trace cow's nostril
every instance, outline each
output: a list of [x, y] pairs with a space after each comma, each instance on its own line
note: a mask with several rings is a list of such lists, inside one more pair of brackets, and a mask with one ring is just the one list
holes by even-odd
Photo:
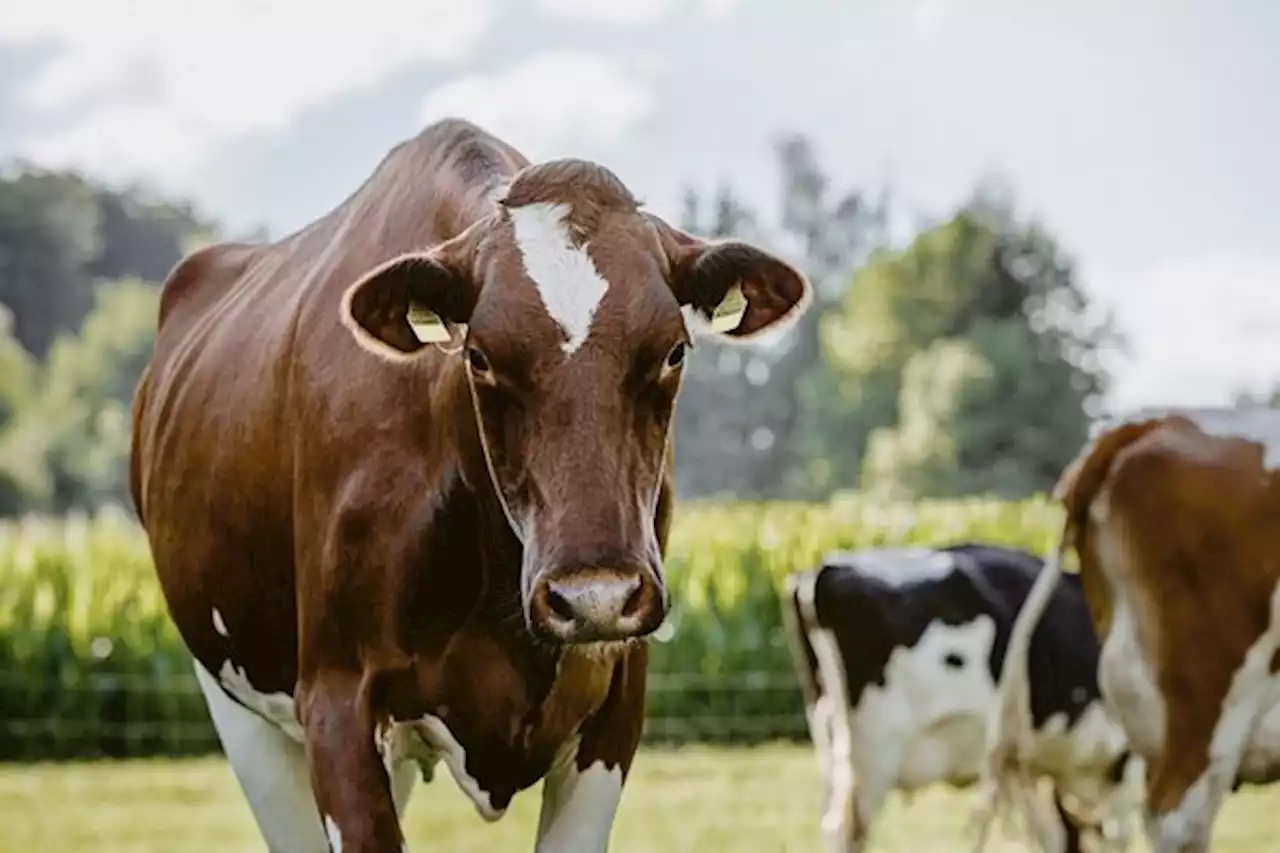
[[620, 617], [627, 618], [634, 616], [641, 607], [643, 602], [645, 587], [642, 581], [635, 584], [635, 587], [627, 598], [620, 613]]
[[546, 589], [546, 597], [547, 605], [552, 614], [566, 621], [572, 621], [575, 617], [574, 611], [568, 599], [556, 589], [555, 584], [549, 584]]

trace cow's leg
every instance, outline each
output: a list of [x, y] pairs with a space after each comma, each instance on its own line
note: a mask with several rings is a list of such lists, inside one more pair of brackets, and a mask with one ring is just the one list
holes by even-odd
[[538, 853], [568, 853], [575, 850], [584, 853], [603, 853], [607, 848], [614, 818], [620, 800], [623, 783], [622, 765], [614, 765], [582, 755], [577, 747], [566, 751], [544, 781], [536, 849]]
[[194, 668], [214, 725], [233, 772], [243, 791], [260, 831], [271, 853], [326, 853], [329, 849], [311, 788], [305, 749], [275, 725], [231, 699], [216, 679], [197, 661]]
[[1148, 785], [1146, 828], [1153, 853], [1205, 853], [1209, 850], [1214, 820], [1226, 795], [1231, 789], [1247, 743], [1256, 725], [1261, 695], [1251, 700], [1227, 704], [1221, 713], [1213, 713], [1212, 706], [1202, 702], [1173, 701], [1168, 704], [1168, 732], [1160, 759], [1152, 763]]
[[1082, 823], [1065, 808], [1059, 793], [1055, 790], [1053, 794], [1053, 803], [1061, 829], [1061, 853], [1081, 853], [1081, 835]]
[[847, 710], [829, 703], [819, 721], [825, 724], [821, 730], [822, 744], [818, 749], [826, 764], [827, 800], [821, 820], [821, 827], [832, 853], [853, 853], [856, 849], [854, 840], [857, 817], [855, 774], [851, 737]]
[[[1280, 700], [1280, 678], [1273, 670], [1280, 647], [1280, 584], [1271, 592], [1269, 625], [1260, 637], [1249, 647], [1227, 685], [1215, 683], [1196, 672], [1193, 690], [1166, 690], [1168, 727], [1160, 761], [1153, 763], [1148, 779], [1147, 832], [1154, 853], [1206, 853], [1209, 849], [1214, 821], [1227, 793], [1232, 790], [1246, 750], [1265, 714]], [[1224, 696], [1220, 703], [1205, 702], [1205, 696]]]
[[860, 853], [867, 849], [875, 819], [883, 805], [892, 787], [892, 780], [875, 773], [858, 773], [856, 764], [854, 776], [856, 781], [853, 799], [852, 821], [847, 849], [848, 853]]
[[1045, 853], [1064, 853], [1066, 847], [1070, 824], [1063, 820], [1055, 808], [1057, 801], [1056, 795], [1048, 799], [1035, 776], [1024, 780], [1011, 793], [1018, 801], [1018, 808], [1025, 816], [1028, 823], [1028, 830], [1036, 842], [1039, 850]]
[[1218, 719], [1180, 702], [1170, 703], [1168, 733], [1162, 757], [1153, 763], [1148, 785], [1146, 829], [1153, 853], [1206, 853], [1210, 848], [1213, 823], [1227, 793], [1232, 789], [1246, 745], [1260, 715], [1257, 707], [1262, 702], [1255, 701], [1227, 706]]
[[567, 748], [544, 780], [535, 853], [603, 853], [607, 851], [614, 820], [626, 778], [639, 744], [644, 719], [647, 647], [637, 646], [631, 648], [615, 670], [610, 691], [600, 709], [581, 726], [577, 746]]
[[1120, 776], [1108, 799], [1103, 826], [1105, 830], [1099, 846], [1108, 853], [1122, 853], [1130, 847], [1138, 815], [1142, 813], [1145, 763], [1137, 754], [1131, 753], [1126, 756], [1119, 771]]
[[375, 739], [375, 722], [370, 708], [369, 681], [358, 674], [329, 668], [321, 671], [300, 685], [299, 709], [306, 737], [312, 786], [331, 849], [343, 853], [402, 853], [403, 840], [389, 777]]
[[886, 711], [892, 712], [894, 708], [872, 700], [868, 704], [860, 705], [854, 712], [840, 715], [835, 719], [834, 741], [835, 766], [846, 771], [838, 786], [840, 811], [844, 833], [839, 839], [837, 849], [849, 853], [860, 853], [867, 849], [876, 818], [890, 792], [898, 782], [905, 752], [905, 743], [896, 721]]
[[879, 804], [867, 800], [875, 793], [869, 778], [860, 785], [860, 775], [855, 766], [847, 712], [836, 704], [833, 697], [825, 695], [815, 703], [810, 719], [810, 728], [826, 787], [826, 801], [820, 826], [833, 853], [854, 853], [863, 847]]

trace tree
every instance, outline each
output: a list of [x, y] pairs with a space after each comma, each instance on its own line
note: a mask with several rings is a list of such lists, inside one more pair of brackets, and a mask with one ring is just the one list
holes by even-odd
[[20, 428], [22, 414], [30, 405], [35, 393], [37, 365], [12, 334], [12, 319], [8, 310], [0, 304], [0, 517], [18, 514], [26, 505], [30, 496], [47, 488], [47, 474], [39, 453], [33, 453], [31, 445], [32, 434]]
[[1097, 317], [1075, 278], [1072, 262], [1037, 222], [1017, 222], [1007, 195], [985, 187], [949, 221], [920, 234], [903, 252], [879, 252], [854, 280], [840, 312], [828, 318], [823, 339], [829, 357], [870, 426], [863, 468], [865, 490], [904, 496], [951, 495], [980, 492], [1015, 498], [1048, 488], [1087, 437], [1089, 422], [1110, 382], [1098, 359], [1099, 350], [1123, 343], [1109, 316]]
[[1243, 390], [1236, 392], [1233, 396], [1233, 405], [1242, 408], [1271, 408], [1280, 409], [1280, 382], [1276, 382], [1269, 391], [1254, 392]]
[[815, 286], [815, 300], [788, 333], [754, 344], [720, 344], [700, 340], [689, 366], [676, 416], [676, 451], [681, 460], [676, 487], [683, 496], [735, 496], [743, 499], [810, 497], [827, 492], [832, 484], [822, 460], [840, 445], [828, 440], [840, 431], [827, 422], [840, 416], [829, 405], [827, 370], [818, 341], [819, 318], [839, 299], [840, 286], [882, 230], [884, 205], [875, 206], [854, 191], [829, 199], [829, 185], [806, 138], [790, 135], [775, 146], [782, 178], [782, 218], [776, 229], [766, 229], [726, 186], [720, 185], [705, 219], [699, 195], [688, 192], [682, 227], [707, 237], [736, 237], [766, 243], [785, 243]]
[[18, 341], [37, 358], [43, 358], [59, 330], [76, 329], [92, 304], [91, 281], [83, 272], [100, 251], [99, 214], [92, 189], [75, 175], [26, 169], [8, 180], [0, 180], [0, 303], [8, 307], [13, 317], [13, 332]]
[[94, 290], [98, 281], [135, 277], [160, 282], [183, 255], [196, 244], [214, 239], [218, 227], [200, 217], [189, 204], [150, 198], [141, 188], [112, 189], [72, 172], [46, 170], [23, 165], [0, 180], [0, 303], [8, 307], [14, 316], [14, 335], [30, 353], [43, 360], [58, 333], [76, 331], [94, 305]]
[[40, 454], [48, 474], [48, 485], [40, 496], [45, 507], [57, 512], [96, 508], [107, 502], [124, 503], [127, 499], [128, 458], [131, 433], [131, 402], [136, 385], [153, 346], [159, 293], [157, 287], [133, 278], [105, 284], [98, 289], [96, 304], [79, 335], [61, 335], [54, 344], [41, 374], [39, 395], [21, 411], [17, 428], [21, 434], [40, 437], [26, 441], [28, 451]]

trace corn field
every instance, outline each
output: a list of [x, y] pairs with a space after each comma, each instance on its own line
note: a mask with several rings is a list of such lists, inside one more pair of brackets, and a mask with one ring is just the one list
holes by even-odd
[[[981, 499], [887, 505], [853, 497], [822, 504], [685, 504], [678, 507], [666, 564], [674, 608], [666, 625], [654, 636], [646, 736], [652, 741], [748, 742], [805, 735], [802, 706], [782, 628], [778, 594], [783, 576], [793, 570], [813, 567], [828, 550], [977, 540], [1018, 546], [1042, 554], [1052, 545], [1058, 510], [1043, 499], [1012, 503]], [[153, 575], [146, 541], [132, 519], [106, 515], [95, 518], [36, 519], [0, 526], [0, 760], [60, 759], [77, 757], [200, 754], [218, 749], [185, 650], [170, 622]]]

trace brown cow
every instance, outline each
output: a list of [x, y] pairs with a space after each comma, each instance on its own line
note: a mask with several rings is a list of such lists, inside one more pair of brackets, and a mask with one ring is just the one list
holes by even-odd
[[1061, 572], [1066, 550], [1074, 549], [1097, 635], [1104, 639], [1098, 672], [1103, 699], [1146, 765], [1146, 832], [1155, 853], [1200, 853], [1209, 849], [1213, 820], [1226, 794], [1242, 783], [1266, 784], [1280, 780], [1280, 479], [1280, 410], [1193, 409], [1143, 413], [1102, 431], [1065, 471], [1054, 493], [1067, 513], [1061, 545], [1018, 617], [1002, 677], [1002, 712], [993, 718], [988, 761], [995, 786], [1011, 793], [1025, 785], [1027, 641]]
[[603, 851], [642, 728], [648, 636], [668, 610], [662, 565], [672, 500], [671, 421], [694, 320], [731, 339], [744, 339], [798, 315], [810, 295], [807, 279], [779, 258], [739, 242], [704, 243], [645, 212], [613, 172], [587, 161], [563, 160], [531, 165], [515, 150], [468, 122], [447, 119], [395, 148], [356, 192], [320, 220], [270, 245], [220, 244], [194, 252], [176, 266], [164, 286], [155, 351], [135, 400], [132, 488], [171, 614], [196, 661], [196, 672], [226, 752], [271, 851], [401, 851], [400, 819], [415, 777], [442, 761], [485, 819], [497, 820], [517, 793], [544, 779], [538, 851]]

